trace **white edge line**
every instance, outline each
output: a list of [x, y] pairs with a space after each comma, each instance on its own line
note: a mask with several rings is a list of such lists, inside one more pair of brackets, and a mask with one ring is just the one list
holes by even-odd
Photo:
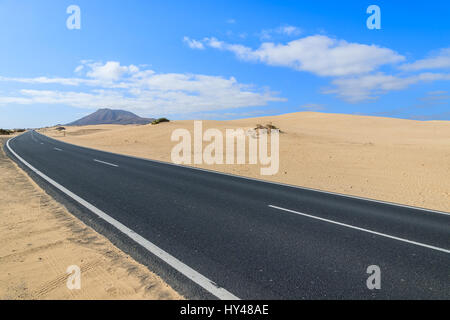
[[311, 218], [330, 223], [338, 225], [357, 230], [365, 232], [384, 237], [400, 241], [419, 246], [439, 251], [446, 253], [450, 253], [450, 250], [445, 249], [425, 244], [405, 239], [374, 231], [339, 222], [311, 215], [288, 209], [272, 205], [268, 205], [269, 207], [280, 210], [292, 213]]
[[184, 168], [206, 172], [211, 173], [233, 177], [247, 180], [293, 188], [297, 189], [310, 191], [342, 197], [347, 198], [367, 201], [377, 203], [410, 209], [450, 216], [450, 212], [446, 212], [419, 207], [412, 206], [391, 202], [367, 198], [339, 193], [317, 189], [299, 186], [277, 182], [242, 176], [236, 175], [234, 174], [216, 171], [195, 167], [184, 165], [176, 164], [168, 162], [139, 157], [123, 154], [87, 147], [74, 144], [52, 138], [35, 131], [38, 134], [46, 138], [72, 146], [89, 150], [97, 151], [119, 156], [132, 158], [162, 164]]
[[119, 230], [137, 243], [162, 260], [179, 272], [218, 298], [224, 300], [238, 300], [240, 299], [223, 288], [218, 287], [214, 282], [205, 277], [176, 258], [155, 245], [132, 230], [83, 199], [56, 182], [32, 166], [13, 151], [9, 144], [10, 141], [16, 138], [11, 138], [6, 143], [9, 150], [16, 158], [38, 175], [55, 187], [70, 197]]
[[54, 146], [54, 150], [58, 151], [62, 151], [63, 150], [55, 147]]
[[99, 160], [95, 159], [92, 160], [96, 162], [97, 162], [111, 166], [115, 167], [119, 167], [119, 166], [114, 164]]

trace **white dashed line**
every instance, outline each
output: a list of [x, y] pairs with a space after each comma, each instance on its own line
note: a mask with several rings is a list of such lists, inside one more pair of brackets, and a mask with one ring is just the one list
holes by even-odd
[[115, 167], [119, 167], [120, 166], [111, 163], [105, 162], [100, 160], [94, 159], [95, 162], [97, 162], [111, 166]]
[[361, 231], [388, 238], [395, 240], [400, 241], [411, 244], [446, 253], [450, 253], [450, 250], [421, 243], [405, 239], [374, 231], [339, 222], [307, 214], [292, 210], [279, 207], [272, 205], [268, 205], [269, 207], [287, 212], [293, 213], [310, 218], [322, 221], [349, 228]]

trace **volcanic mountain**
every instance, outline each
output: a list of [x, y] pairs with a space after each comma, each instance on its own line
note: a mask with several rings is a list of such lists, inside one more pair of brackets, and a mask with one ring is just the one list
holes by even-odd
[[122, 110], [115, 110], [104, 108], [106, 109], [100, 109], [95, 112], [80, 119], [71, 123], [67, 124], [67, 126], [81, 126], [88, 125], [111, 124], [119, 124], [123, 125], [132, 124], [147, 124], [151, 123], [155, 119], [151, 118], [142, 118], [131, 112], [126, 111]]

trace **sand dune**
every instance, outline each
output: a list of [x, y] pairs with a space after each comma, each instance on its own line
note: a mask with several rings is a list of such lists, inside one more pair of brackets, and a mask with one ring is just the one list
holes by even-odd
[[[203, 129], [216, 128], [223, 131], [228, 128], [254, 128], [256, 124], [265, 124], [271, 122], [284, 132], [280, 136], [280, 170], [275, 176], [260, 176], [260, 165], [198, 165], [203, 168], [312, 188], [388, 201], [446, 211], [450, 211], [450, 121], [432, 121], [426, 122], [376, 117], [302, 112], [277, 116], [226, 121], [203, 121]], [[171, 133], [178, 128], [186, 128], [192, 132], [193, 121], [176, 121], [157, 125], [132, 126], [106, 125], [78, 127], [67, 127], [66, 137], [52, 129], [43, 129], [42, 133], [70, 143], [125, 154], [170, 162], [171, 150], [176, 143], [170, 140]]]

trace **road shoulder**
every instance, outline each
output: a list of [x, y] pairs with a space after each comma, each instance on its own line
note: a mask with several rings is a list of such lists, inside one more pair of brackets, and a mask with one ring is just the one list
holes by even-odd
[[[8, 158], [2, 148], [0, 152], [0, 222], [0, 293], [0, 299], [179, 299], [183, 298], [155, 274], [116, 247], [107, 239], [80, 221], [65, 208], [46, 193], [33, 181], [12, 161]], [[66, 269], [70, 266], [78, 266], [81, 271], [81, 289], [69, 290], [67, 286], [68, 274]], [[0, 136], [0, 145], [3, 146], [6, 138]]]

